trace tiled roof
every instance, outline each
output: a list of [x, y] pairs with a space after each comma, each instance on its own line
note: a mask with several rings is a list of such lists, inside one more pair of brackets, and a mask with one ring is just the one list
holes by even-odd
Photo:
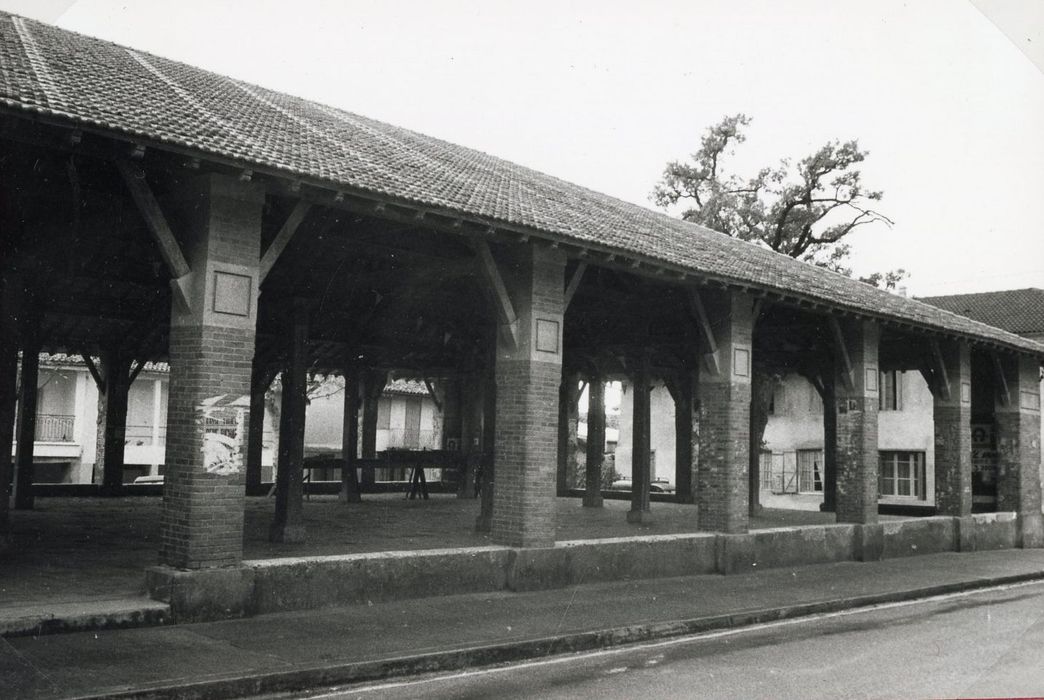
[[359, 191], [406, 204], [442, 210], [494, 225], [506, 225], [656, 264], [706, 274], [734, 282], [925, 327], [984, 339], [1044, 356], [1044, 346], [911, 299], [907, 299], [679, 219], [639, 207], [477, 151], [320, 104], [273, 91], [173, 61], [0, 12], [0, 109], [25, 115], [42, 114], [69, 125], [162, 144], [272, 172], [336, 190]]
[[424, 383], [420, 381], [407, 379], [392, 379], [386, 384], [383, 390], [383, 395], [393, 395], [429, 396], [429, 393]]
[[1044, 290], [1035, 288], [929, 297], [922, 297], [921, 301], [999, 328], [1021, 335], [1044, 334]]

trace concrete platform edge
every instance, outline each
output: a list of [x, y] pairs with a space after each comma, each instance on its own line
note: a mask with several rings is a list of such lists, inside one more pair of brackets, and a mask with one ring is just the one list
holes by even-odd
[[79, 700], [110, 698], [208, 700], [337, 687], [408, 676], [484, 667], [542, 657], [611, 648], [624, 645], [843, 611], [1044, 579], [1044, 570], [1019, 574], [975, 579], [945, 584], [747, 611], [697, 618], [652, 623], [573, 633], [508, 643], [469, 647], [379, 660], [322, 666], [264, 674], [255, 674], [183, 684], [146, 687], [104, 694], [79, 696]]

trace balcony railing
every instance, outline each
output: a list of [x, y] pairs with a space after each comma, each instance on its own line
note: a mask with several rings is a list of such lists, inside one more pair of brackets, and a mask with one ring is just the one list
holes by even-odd
[[[125, 435], [125, 444], [129, 446], [154, 446], [154, 429], [153, 425], [127, 425]], [[158, 440], [155, 446], [161, 446], [165, 444], [166, 426], [162, 424], [157, 432]]]
[[40, 442], [73, 442], [75, 415], [55, 414], [37, 414], [35, 428], [35, 441]]

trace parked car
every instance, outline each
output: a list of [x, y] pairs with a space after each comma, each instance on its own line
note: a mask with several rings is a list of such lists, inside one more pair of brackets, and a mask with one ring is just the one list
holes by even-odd
[[[665, 479], [654, 479], [650, 485], [650, 493], [674, 493], [674, 486]], [[632, 491], [632, 482], [629, 478], [613, 481], [609, 490], [618, 491]]]

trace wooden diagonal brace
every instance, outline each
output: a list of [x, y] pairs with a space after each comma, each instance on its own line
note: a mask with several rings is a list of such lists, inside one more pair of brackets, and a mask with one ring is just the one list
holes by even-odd
[[106, 392], [106, 383], [91, 356], [84, 351], [81, 355], [87, 368], [93, 379], [99, 392], [104, 395]]
[[721, 375], [720, 355], [712, 327], [698, 291], [694, 289], [689, 289], [687, 297], [691, 313], [695, 318], [699, 329], [707, 346], [707, 351], [703, 356], [705, 366], [709, 372], [715, 375]]
[[995, 370], [996, 380], [996, 387], [1000, 405], [1006, 407], [1011, 405], [1011, 396], [1001, 360], [998, 354], [992, 352], [992, 357]]
[[951, 389], [944, 359], [938, 341], [933, 339], [931, 342], [931, 347], [933, 366], [933, 373], [935, 377], [934, 389], [938, 392], [938, 397], [943, 400], [950, 400], [951, 396]]
[[565, 290], [564, 297], [563, 310], [567, 310], [578, 288], [584, 274], [587, 268], [587, 262], [581, 261], [577, 267]]
[[139, 359], [129, 372], [128, 382], [128, 386], [132, 385], [146, 364], [146, 359]]
[[259, 284], [263, 282], [270, 271], [311, 209], [311, 204], [303, 201], [298, 201], [280, 230], [265, 251], [260, 261], [258, 276]]
[[474, 239], [474, 247], [479, 257], [481, 271], [491, 293], [497, 314], [499, 330], [502, 340], [514, 350], [518, 345], [518, 320], [505, 285], [487, 242], [481, 239]]
[[443, 404], [429, 378], [425, 377], [423, 381], [428, 392], [437, 410], [441, 412], [443, 409]]
[[846, 391], [850, 391], [854, 390], [855, 384], [855, 380], [851, 361], [840, 324], [836, 317], [829, 315], [828, 320], [837, 352], [837, 356], [840, 361], [840, 376], [844, 387]]
[[159, 249], [160, 254], [164, 261], [171, 276], [171, 287], [172, 295], [186, 310], [190, 309], [188, 298], [189, 277], [191, 270], [171, 229], [140, 167], [124, 159], [116, 159], [115, 164]]

